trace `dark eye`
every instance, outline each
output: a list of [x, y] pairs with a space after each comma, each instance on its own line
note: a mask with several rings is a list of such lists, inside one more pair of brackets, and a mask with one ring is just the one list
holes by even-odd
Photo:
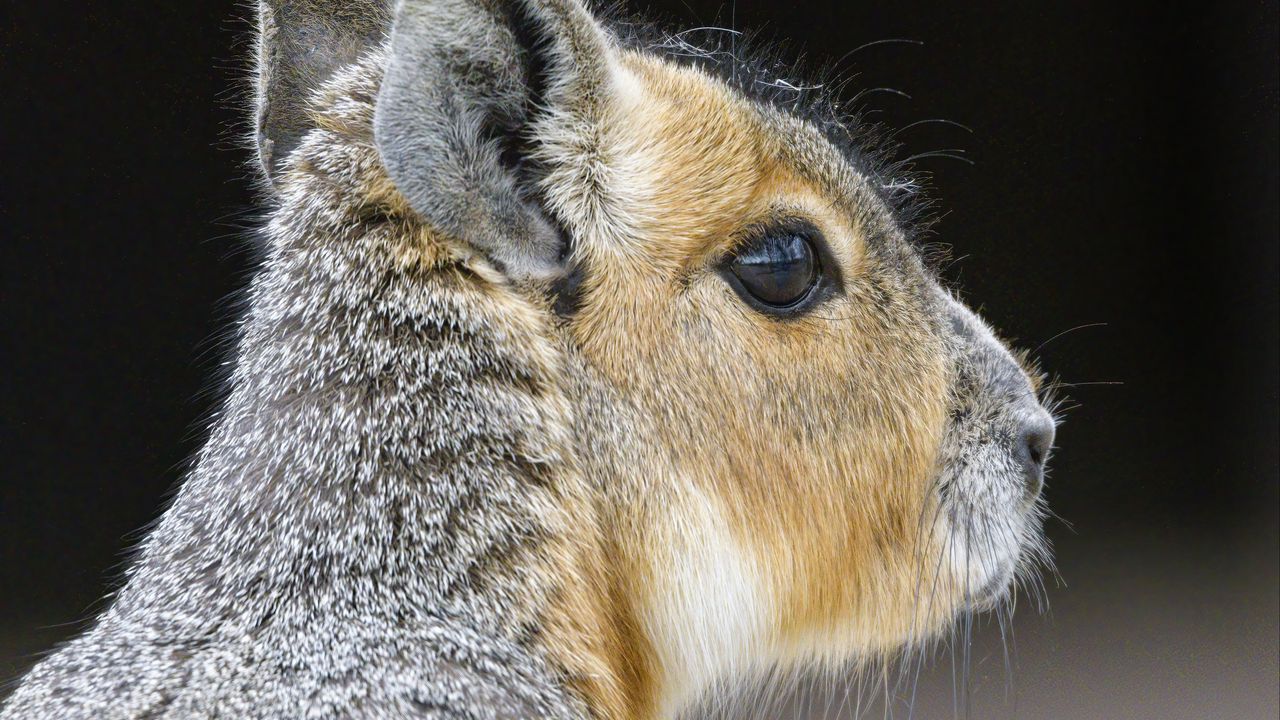
[[812, 243], [804, 234], [784, 233], [765, 236], [742, 249], [728, 264], [728, 268], [741, 284], [742, 288], [752, 297], [770, 308], [789, 308], [800, 303], [809, 296], [819, 277], [818, 261]]

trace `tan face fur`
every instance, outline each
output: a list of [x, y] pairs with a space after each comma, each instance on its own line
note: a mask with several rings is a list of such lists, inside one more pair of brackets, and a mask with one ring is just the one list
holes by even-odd
[[[552, 416], [567, 417], [569, 471], [552, 487], [547, 524], [557, 529], [547, 561], [533, 570], [552, 601], [538, 610], [546, 651], [597, 717], [673, 717], [717, 685], [768, 669], [816, 663], [834, 667], [882, 659], [933, 638], [961, 612], [993, 603], [1040, 550], [1038, 483], [1029, 488], [1014, 449], [1023, 447], [1025, 426], [1053, 429], [1031, 380], [1002, 343], [929, 274], [876, 183], [809, 122], [744, 96], [708, 73], [617, 42], [572, 0], [546, 3], [562, 34], [550, 53], [556, 74], [541, 113], [530, 119], [529, 141], [541, 169], [537, 198], [572, 240], [571, 263], [583, 277], [572, 313], [552, 312], [553, 283], [511, 279], [467, 243], [423, 226], [406, 242], [408, 263], [469, 265], [485, 312], [514, 323], [503, 337], [542, 336], [538, 373], [557, 380]], [[825, 248], [823, 271], [834, 289], [807, 312], [783, 317], [752, 308], [726, 281], [722, 268], [758, 228], [783, 219], [802, 220], [817, 231]], [[393, 217], [413, 218], [413, 209], [376, 161], [368, 126], [383, 56], [374, 54], [329, 87], [325, 143], [354, 146], [363, 203]]]
[[[577, 399], [580, 463], [604, 499], [602, 525], [613, 533], [611, 559], [629, 589], [625, 606], [640, 634], [626, 652], [640, 694], [657, 714], [670, 715], [718, 681], [782, 662], [870, 660], [933, 635], [965, 604], [974, 561], [959, 561], [937, 488], [941, 451], [958, 394], [954, 389], [958, 353], [948, 314], [949, 299], [926, 272], [867, 179], [808, 124], [741, 97], [705, 73], [632, 51], [616, 50], [609, 60], [609, 93], [586, 141], [558, 143], [560, 127], [544, 126], [551, 172], [543, 184], [547, 197], [576, 240], [576, 261], [586, 270], [579, 309], [563, 323], [564, 342], [581, 373]], [[841, 288], [819, 306], [795, 318], [771, 317], [745, 304], [716, 271], [752, 227], [780, 217], [805, 219], [820, 231], [829, 247]]]

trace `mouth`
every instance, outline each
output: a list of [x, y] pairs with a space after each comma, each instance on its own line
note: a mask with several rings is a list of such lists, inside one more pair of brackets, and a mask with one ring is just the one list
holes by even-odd
[[990, 609], [998, 604], [1004, 597], [1008, 591], [1012, 580], [1013, 563], [1002, 563], [988, 578], [982, 586], [968, 596], [967, 603], [971, 609], [980, 611]]

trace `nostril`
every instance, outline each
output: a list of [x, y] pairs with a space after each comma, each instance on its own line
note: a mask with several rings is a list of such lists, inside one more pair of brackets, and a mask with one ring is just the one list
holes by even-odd
[[1026, 443], [1030, 461], [1034, 465], [1043, 466], [1048, 451], [1046, 442], [1044, 442], [1044, 436], [1039, 433], [1032, 433], [1027, 436]]
[[1021, 455], [1027, 491], [1032, 497], [1038, 494], [1043, 484], [1044, 467], [1054, 440], [1054, 425], [1048, 417], [1040, 416], [1027, 421], [1020, 439], [1019, 447], [1015, 450]]
[[1032, 422], [1024, 432], [1023, 441], [1031, 464], [1043, 468], [1051, 448], [1054, 437], [1054, 430], [1052, 424], [1046, 421], [1044, 422]]

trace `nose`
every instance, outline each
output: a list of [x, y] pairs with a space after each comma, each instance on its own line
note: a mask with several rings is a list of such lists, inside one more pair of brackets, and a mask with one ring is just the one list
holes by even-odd
[[1020, 463], [1023, 474], [1025, 491], [1029, 500], [1034, 500], [1043, 488], [1045, 465], [1054, 440], [1055, 432], [1054, 423], [1047, 413], [1041, 410], [1024, 421], [1014, 450], [1016, 460]]

